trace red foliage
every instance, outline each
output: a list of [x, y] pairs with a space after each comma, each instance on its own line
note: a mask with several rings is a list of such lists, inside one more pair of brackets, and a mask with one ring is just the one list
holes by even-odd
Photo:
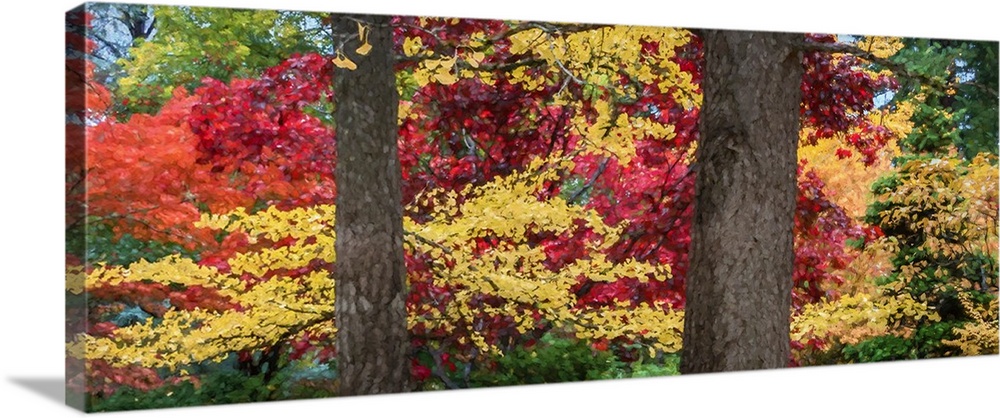
[[177, 88], [173, 97], [156, 116], [136, 114], [126, 123], [108, 120], [87, 129], [87, 194], [89, 214], [113, 225], [117, 236], [128, 233], [141, 240], [179, 243], [190, 249], [214, 247], [214, 238], [210, 231], [193, 227], [193, 223], [200, 219], [199, 203], [207, 205], [209, 209], [223, 211], [253, 204], [253, 196], [246, 193], [224, 173], [214, 173], [194, 160], [196, 139], [184, 122], [195, 99], [186, 95], [182, 88]]
[[[209, 79], [190, 97], [181, 88], [156, 116], [135, 115], [126, 124], [107, 120], [88, 130], [90, 213], [113, 223], [117, 234], [130, 233], [140, 239], [181, 243], [202, 253], [201, 263], [229, 272], [226, 258], [252, 247], [244, 234], [231, 234], [218, 243], [209, 231], [191, 227], [204, 210], [220, 214], [238, 206], [275, 205], [285, 207], [334, 202], [334, 131], [314, 115], [330, 92], [330, 60], [312, 54], [292, 57], [253, 80], [234, 80], [228, 84]], [[626, 278], [613, 283], [595, 283], [583, 277], [574, 289], [580, 306], [603, 306], [626, 300], [632, 304], [662, 302], [676, 308], [683, 308], [695, 178], [686, 155], [697, 139], [699, 112], [674, 103], [672, 90], [662, 91], [656, 79], [639, 86], [642, 93], [636, 102], [621, 105], [615, 110], [633, 117], [649, 117], [674, 127], [674, 138], [637, 138], [637, 156], [625, 165], [615, 158], [585, 153], [574, 156], [575, 168], [560, 182], [552, 182], [540, 198], [558, 196], [596, 211], [610, 224], [624, 222], [628, 227], [606, 256], [612, 260], [633, 259], [672, 266], [673, 278], [663, 281]], [[404, 119], [398, 128], [404, 202], [416, 222], [426, 221], [432, 208], [414, 200], [420, 192], [431, 189], [457, 190], [523, 169], [536, 156], [577, 149], [579, 139], [569, 126], [574, 110], [553, 105], [553, 95], [564, 86], [556, 81], [529, 91], [497, 71], [492, 86], [471, 78], [449, 85], [429, 84], [413, 93], [410, 110], [422, 117]], [[866, 76], [855, 59], [811, 52], [804, 59], [802, 119], [817, 131], [810, 141], [855, 129], [845, 145], [871, 159], [888, 138], [882, 128], [872, 126], [860, 115], [872, 109], [873, 92], [893, 85], [891, 80]], [[823, 192], [824, 184], [812, 172], [800, 173], [795, 225], [796, 261], [793, 307], [835, 296], [827, 288], [842, 281], [834, 272], [851, 261], [844, 242], [865, 235]], [[95, 289], [94, 296], [112, 302], [126, 299], [152, 314], [161, 314], [164, 299], [177, 308], [240, 309], [229, 301], [202, 287], [174, 290], [151, 284], [131, 284], [115, 289]], [[415, 18], [395, 18], [397, 49], [406, 37], [419, 36], [427, 49], [450, 52], [475, 32], [504, 33], [508, 24], [496, 21], [430, 19], [421, 31]], [[430, 255], [406, 253], [410, 285], [407, 307], [412, 314], [443, 308], [454, 289], [435, 285]], [[503, 346], [533, 342], [546, 330], [540, 314], [525, 306], [522, 313], [539, 319], [537, 329], [522, 336], [512, 315], [483, 315], [455, 327], [483, 333], [487, 343]], [[584, 244], [593, 232], [581, 229], [571, 233], [529, 235], [529, 243], [546, 249], [546, 265], [553, 270], [587, 255]], [[433, 341], [466, 359], [475, 353], [469, 338], [419, 323], [412, 330], [414, 348]], [[697, 82], [701, 80], [701, 45], [698, 39], [677, 50], [675, 62]], [[289, 341], [293, 359], [319, 349], [322, 357], [334, 355], [326, 336], [309, 334]], [[480, 65], [484, 67], [525, 58], [511, 53], [509, 42], [499, 36]], [[479, 295], [472, 302], [474, 308], [504, 306], [496, 295]], [[432, 370], [414, 360], [411, 373], [417, 381], [429, 378]], [[331, 266], [319, 263], [298, 271], [280, 273], [293, 276]], [[568, 94], [583, 99], [582, 87], [572, 83], [565, 87]], [[114, 327], [97, 323], [91, 329], [96, 334], [114, 332]], [[651, 54], [662, 48], [657, 42], [646, 41], [642, 51]], [[474, 243], [484, 250], [499, 243], [482, 237]], [[396, 69], [408, 71], [414, 63], [403, 60]], [[289, 245], [262, 240], [255, 247]], [[244, 277], [250, 284], [270, 277]], [[575, 190], [566, 187], [570, 179], [579, 181]], [[853, 152], [845, 148], [836, 152], [843, 157]], [[148, 386], [155, 383], [138, 379], [134, 383]], [[830, 42], [823, 37], [812, 37], [814, 42]]]
[[77, 361], [73, 362], [67, 362], [67, 390], [81, 393], [85, 391], [91, 394], [105, 397], [113, 395], [119, 389], [125, 387], [148, 391], [153, 390], [167, 384], [177, 384], [184, 381], [192, 382], [197, 388], [200, 384], [199, 378], [192, 376], [163, 378], [153, 369], [137, 366], [115, 367], [102, 360], [86, 361], [85, 371], [79, 369], [82, 363]]
[[178, 87], [173, 98], [155, 115], [135, 114], [125, 123], [108, 120], [87, 130], [88, 194], [91, 215], [113, 219], [117, 237], [128, 232], [138, 239], [179, 243], [190, 249], [211, 250], [218, 247], [210, 231], [192, 227], [204, 210], [220, 214], [241, 207], [249, 208], [259, 204], [303, 205], [332, 202], [335, 191], [333, 180], [333, 133], [316, 118], [306, 113], [306, 107], [320, 98], [329, 82], [329, 65], [318, 54], [292, 58], [269, 70], [258, 80], [234, 80], [229, 86], [211, 79], [191, 97]]
[[847, 240], [856, 240], [865, 236], [862, 228], [849, 218], [843, 209], [828, 199], [823, 189], [825, 185], [813, 171], [803, 172], [803, 164], [799, 164], [798, 189], [795, 223], [795, 255], [794, 288], [792, 298], [792, 306], [798, 312], [805, 304], [819, 302], [822, 298], [833, 299], [837, 297], [834, 287], [843, 283], [843, 279], [835, 272], [846, 267], [856, 255], [845, 248]]
[[210, 167], [210, 171], [241, 178], [244, 192], [267, 202], [289, 205], [303, 205], [332, 202], [334, 191], [332, 176], [334, 168], [334, 132], [308, 112], [309, 107], [330, 93], [331, 67], [329, 60], [317, 54], [293, 56], [277, 66], [269, 69], [257, 80], [234, 80], [229, 85], [207, 78], [196, 92], [198, 98], [187, 119], [192, 131], [198, 138], [195, 148], [198, 154], [197, 163]]
[[[800, 111], [804, 125], [816, 128], [807, 138], [807, 142], [814, 145], [818, 139], [831, 137], [837, 134], [845, 134], [853, 130], [859, 131], [846, 136], [846, 144], [860, 153], [865, 164], [871, 166], [877, 159], [877, 152], [884, 147], [891, 136], [891, 132], [886, 128], [866, 120], [865, 113], [874, 109], [874, 97], [880, 91], [899, 87], [894, 79], [885, 75], [873, 76], [864, 72], [859, 57], [843, 54], [836, 56], [822, 50], [804, 53], [803, 64], [806, 70], [801, 84], [802, 102]], [[828, 35], [807, 35], [806, 40], [810, 42], [829, 44], [835, 42], [835, 37]], [[838, 151], [837, 155], [842, 158], [851, 154]]]

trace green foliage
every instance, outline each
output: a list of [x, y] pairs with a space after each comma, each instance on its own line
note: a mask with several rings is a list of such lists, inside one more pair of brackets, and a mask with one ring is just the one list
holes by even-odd
[[879, 227], [894, 250], [890, 259], [893, 269], [885, 276], [876, 280], [876, 284], [888, 287], [892, 293], [906, 292], [918, 300], [925, 301], [935, 308], [943, 320], [969, 320], [960, 305], [959, 294], [967, 294], [974, 300], [981, 300], [997, 287], [997, 256], [995, 248], [997, 203], [996, 162], [983, 154], [970, 161], [928, 156], [915, 156], [899, 159], [898, 171], [875, 182], [872, 187], [875, 198], [866, 215], [866, 222]]
[[309, 361], [296, 361], [281, 369], [269, 381], [265, 374], [248, 374], [235, 368], [231, 361], [218, 365], [204, 366], [210, 369], [196, 380], [187, 380], [169, 383], [152, 390], [145, 390], [124, 386], [113, 394], [107, 397], [91, 396], [90, 400], [92, 411], [96, 412], [227, 404], [275, 400], [320, 398], [334, 396], [331, 383], [336, 377], [335, 362], [318, 366]]
[[901, 78], [901, 87], [894, 100], [905, 100], [916, 99], [918, 104], [911, 119], [914, 123], [914, 130], [900, 142], [905, 150], [915, 153], [943, 153], [951, 146], [955, 146], [967, 161], [981, 153], [998, 154], [998, 119], [997, 96], [998, 75], [997, 60], [997, 42], [987, 42], [919, 39], [906, 39], [904, 47], [892, 59], [920, 77]]
[[665, 354], [662, 358], [654, 359], [641, 359], [638, 361], [630, 363], [623, 363], [623, 367], [614, 369], [605, 377], [618, 378], [633, 378], [650, 377], [671, 376], [680, 374], [680, 353]]
[[983, 152], [997, 155], [1000, 144], [998, 138], [998, 102], [996, 93], [998, 89], [998, 42], [962, 42], [960, 59], [962, 60], [959, 71], [964, 74], [971, 74], [977, 85], [963, 83], [956, 88], [956, 106], [965, 110], [962, 126], [966, 127], [963, 131], [962, 138], [957, 145], [967, 160], [971, 160], [977, 154]]
[[563, 182], [560, 192], [560, 197], [572, 204], [585, 204], [589, 199], [590, 190], [585, 181], [587, 181], [580, 177], [572, 177]]
[[323, 14], [302, 12], [162, 6], [153, 9], [156, 20], [156, 32], [148, 39], [139, 40], [130, 51], [130, 57], [119, 62], [127, 75], [118, 81], [117, 95], [129, 99], [121, 103], [125, 114], [138, 113], [153, 113], [169, 99], [175, 87], [183, 87], [190, 91], [199, 86], [203, 78], [208, 77], [227, 82], [234, 78], [247, 78], [258, 76], [263, 69], [277, 65], [291, 54], [314, 52], [331, 53], [330, 39], [323, 31]]
[[855, 345], [849, 345], [843, 348], [842, 352], [844, 361], [854, 363], [858, 363], [913, 359], [917, 358], [916, 354], [906, 339], [893, 335], [885, 335], [866, 340]]
[[642, 357], [630, 363], [620, 360], [613, 350], [597, 350], [585, 341], [573, 338], [555, 337], [552, 333], [548, 333], [534, 346], [527, 348], [519, 346], [501, 356], [495, 357], [493, 367], [474, 371], [471, 376], [472, 387], [565, 382], [574, 381], [679, 375], [680, 355], [676, 353], [662, 354], [654, 358]]
[[[870, 188], [873, 194], [877, 195], [885, 193], [894, 189], [901, 184], [899, 177], [894, 173], [889, 173], [884, 176], [877, 179], [873, 182]], [[877, 208], [875, 209], [869, 209], [867, 216], [870, 217], [877, 213]], [[896, 159], [895, 164], [900, 164], [903, 159]]]
[[[196, 261], [200, 258], [198, 252], [189, 250], [178, 244], [174, 243], [139, 240], [127, 233], [116, 239], [111, 227], [102, 223], [88, 224], [86, 238], [86, 259], [92, 262], [102, 262], [117, 265], [127, 266], [138, 260], [144, 259], [148, 261], [154, 261], [173, 254], [178, 254]], [[73, 254], [84, 253], [84, 248], [68, 249]]]
[[611, 352], [594, 350], [586, 342], [572, 338], [558, 338], [547, 334], [538, 344], [529, 348], [519, 346], [495, 359], [495, 366], [491, 369], [476, 371], [471, 375], [472, 387], [565, 382], [600, 379], [614, 377], [614, 371], [622, 369], [624, 365]]
[[948, 340], [955, 338], [953, 329], [963, 326], [963, 322], [959, 321], [946, 321], [926, 325], [918, 328], [912, 338], [913, 344], [917, 351], [919, 358], [931, 358], [944, 357], [953, 354], [952, 350], [942, 342]]
[[679, 375], [680, 373], [679, 369], [680, 359], [679, 355], [671, 355], [666, 363], [662, 365], [654, 364], [641, 364], [633, 366], [631, 377], [655, 377], [664, 376]]
[[228, 372], [208, 375], [197, 386], [191, 382], [183, 382], [173, 385], [168, 385], [149, 391], [145, 391], [126, 387], [105, 399], [94, 398], [91, 405], [94, 412], [177, 407], [235, 403], [267, 400], [269, 393], [263, 380], [263, 376], [247, 376], [237, 372]]
[[952, 330], [961, 325], [957, 322], [938, 322], [917, 328], [915, 332], [908, 338], [895, 335], [882, 335], [854, 344], [844, 346], [841, 352], [843, 362], [854, 363], [860, 363], [941, 357], [951, 354], [949, 348], [942, 341], [954, 338]]

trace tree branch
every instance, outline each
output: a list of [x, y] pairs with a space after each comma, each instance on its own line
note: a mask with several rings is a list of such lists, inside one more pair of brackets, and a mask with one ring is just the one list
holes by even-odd
[[606, 170], [610, 157], [604, 157], [600, 163], [598, 168], [591, 178], [576, 192], [567, 200], [570, 202], [574, 202], [587, 190], [591, 188], [594, 183], [598, 178]]
[[[930, 76], [913, 71], [905, 65], [886, 58], [879, 57], [854, 45], [807, 42], [804, 41], [793, 45], [799, 50], [806, 52], [820, 52], [849, 54], [881, 66], [891, 70], [894, 74], [903, 76], [910, 79], [918, 80], [924, 84], [943, 90], [956, 87], [955, 83], [950, 83]], [[985, 85], [976, 82], [968, 81], [970, 82], [957, 83], [975, 87], [994, 96], [998, 95], [997, 90]]]

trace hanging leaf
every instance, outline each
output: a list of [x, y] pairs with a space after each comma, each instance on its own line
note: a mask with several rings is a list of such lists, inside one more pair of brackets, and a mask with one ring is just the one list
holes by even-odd
[[339, 68], [345, 68], [349, 70], [353, 70], [357, 69], [357, 65], [351, 60], [345, 56], [342, 52], [338, 51], [337, 57], [332, 60], [332, 63]]
[[453, 84], [457, 82], [457, 77], [450, 72], [444, 71], [440, 72], [434, 74], [434, 77], [439, 83], [447, 85]]
[[367, 28], [359, 22], [357, 22], [358, 28], [358, 34], [359, 38], [363, 43], [367, 43], [366, 34], [366, 30]]
[[367, 42], [367, 40], [366, 39], [365, 43], [358, 47], [355, 51], [356, 53], [360, 55], [365, 56], [370, 52], [372, 48], [371, 44]]

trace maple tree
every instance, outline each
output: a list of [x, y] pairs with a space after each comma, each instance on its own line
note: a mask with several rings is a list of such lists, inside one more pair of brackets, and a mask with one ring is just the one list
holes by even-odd
[[[404, 252], [410, 376], [419, 389], [515, 383], [534, 352], [549, 362], [538, 370], [576, 370], [567, 360], [598, 367], [582, 356], [604, 356], [621, 369], [570, 375], [597, 378], [637, 374], [645, 364], [674, 372], [682, 340], [702, 100], [703, 38], [681, 29], [436, 18], [392, 17], [393, 46], [368, 45], [364, 25], [349, 28], [357, 43], [343, 50], [316, 35], [333, 21], [306, 13], [156, 8], [158, 34], [140, 43], [122, 64], [127, 74], [108, 89], [93, 84], [90, 97], [114, 97], [115, 106], [86, 103], [94, 123], [77, 130], [88, 137], [86, 175], [88, 210], [86, 264], [72, 263], [69, 295], [88, 294], [87, 324], [69, 337], [72, 356], [88, 360], [70, 375], [108, 409], [127, 407], [131, 391], [188, 390], [203, 394], [235, 372], [255, 385], [250, 400], [340, 394], [336, 376], [347, 367], [337, 362], [336, 282], [337, 153], [341, 124], [334, 119], [337, 71], [361, 65], [364, 54], [394, 53]], [[865, 187], [893, 166], [897, 138], [907, 138], [918, 100], [901, 95], [892, 109], [875, 107], [875, 97], [896, 87], [893, 75], [854, 55], [822, 49], [840, 47], [834, 36], [808, 36], [801, 85], [798, 181], [792, 227], [795, 263], [790, 299], [793, 360], [810, 365], [835, 346], [847, 353], [873, 338], [902, 338], [915, 322], [940, 320], [918, 296], [883, 294], [856, 262], [900, 254], [886, 242], [896, 231], [860, 219], [865, 206], [886, 193], [854, 194], [846, 185]], [[988, 322], [972, 323], [947, 339], [964, 352], [987, 350]], [[225, 19], [242, 20], [267, 17], [228, 31], [214, 31], [203, 55], [189, 40]], [[955, 185], [969, 179], [986, 185], [995, 160], [983, 159], [972, 168], [953, 167]], [[860, 39], [856, 45], [889, 58], [900, 48], [891, 38]], [[989, 303], [962, 299], [962, 314], [988, 321]], [[576, 351], [582, 358], [560, 360], [543, 354], [554, 346]], [[981, 229], [968, 239], [987, 247], [996, 230]], [[955, 214], [973, 201], [962, 197], [946, 213]], [[827, 321], [833, 313], [851, 318], [840, 324]], [[979, 217], [962, 225], [987, 225]], [[861, 288], [871, 296], [848, 294]]]

